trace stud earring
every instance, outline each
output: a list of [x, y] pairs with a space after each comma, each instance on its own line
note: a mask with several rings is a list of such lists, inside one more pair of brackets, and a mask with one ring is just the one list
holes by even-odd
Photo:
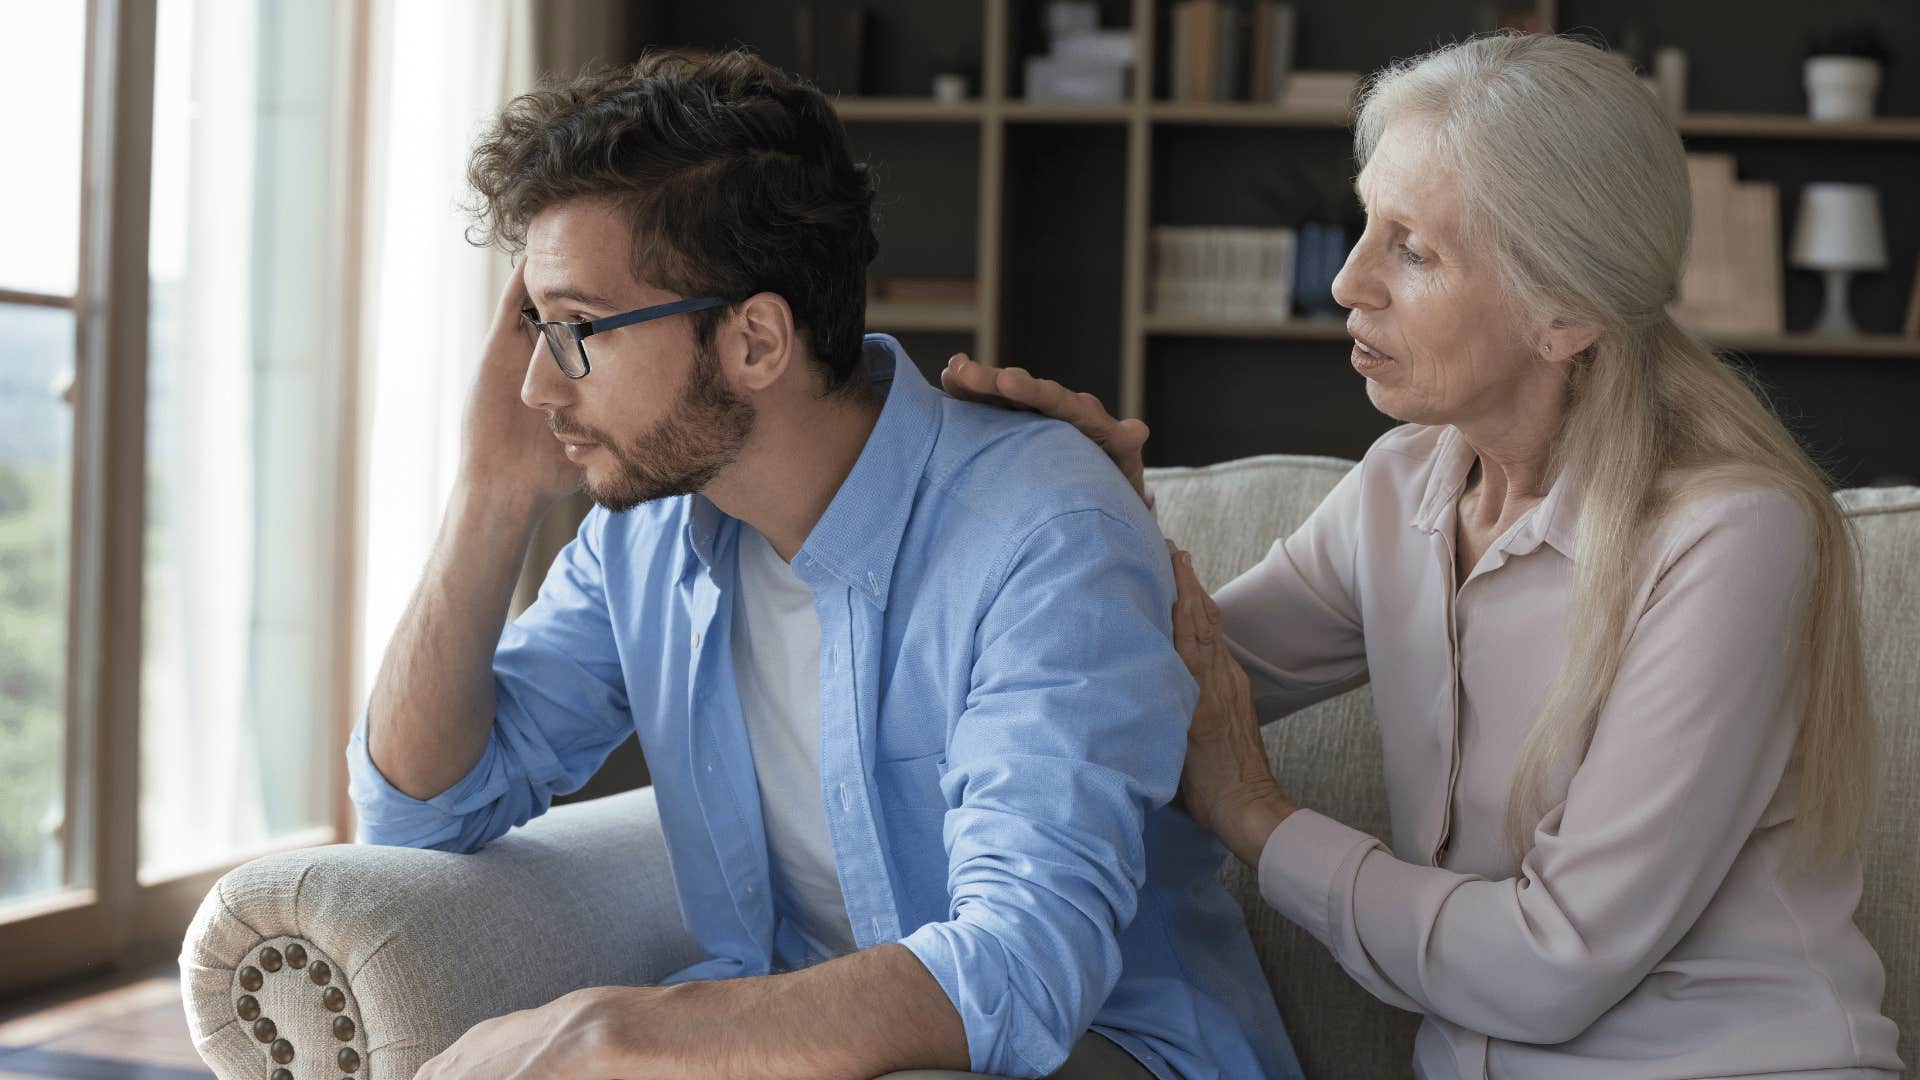
[[1551, 342], [1546, 342], [1543, 346], [1544, 351], [1548, 354], [1552, 354], [1553, 348]]

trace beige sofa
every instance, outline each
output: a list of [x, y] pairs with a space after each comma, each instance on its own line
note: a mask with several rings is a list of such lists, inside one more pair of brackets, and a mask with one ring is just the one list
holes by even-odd
[[[284, 1068], [290, 1077], [404, 1078], [482, 1019], [538, 1005], [582, 986], [644, 984], [694, 960], [697, 952], [680, 927], [650, 788], [556, 809], [472, 855], [343, 844], [270, 856], [238, 868], [216, 883], [189, 929], [180, 959], [189, 1022], [198, 1051], [223, 1080], [258, 1080]], [[1839, 497], [1857, 529], [1865, 572], [1866, 634], [1874, 704], [1884, 730], [1877, 812], [1863, 849], [1867, 891], [1857, 920], [1882, 954], [1889, 976], [1884, 1008], [1901, 1025], [1901, 1057], [1920, 1069], [1920, 488], [1843, 491]], [[1262, 905], [1250, 872], [1229, 862], [1222, 874], [1245, 909], [1264, 968], [1310, 1078], [1407, 1076], [1414, 1016], [1378, 1004], [1343, 975], [1322, 948]], [[1194, 551], [1201, 579], [1213, 588], [1248, 566], [1305, 517], [1350, 465], [1330, 458], [1264, 457], [1204, 468], [1150, 472], [1165, 532]], [[1388, 826], [1377, 734], [1364, 688], [1267, 727], [1269, 755], [1283, 786], [1303, 804], [1385, 837]]]

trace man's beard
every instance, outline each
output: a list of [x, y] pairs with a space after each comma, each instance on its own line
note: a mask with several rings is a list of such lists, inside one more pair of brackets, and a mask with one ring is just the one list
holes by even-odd
[[612, 512], [623, 512], [646, 502], [700, 492], [740, 454], [756, 415], [751, 403], [735, 395], [723, 381], [718, 360], [709, 346], [697, 347], [693, 366], [668, 416], [624, 447], [602, 432], [561, 423], [549, 413], [549, 427], [557, 432], [591, 437], [616, 460], [616, 474], [604, 483], [594, 484], [582, 472], [582, 488], [596, 504]]

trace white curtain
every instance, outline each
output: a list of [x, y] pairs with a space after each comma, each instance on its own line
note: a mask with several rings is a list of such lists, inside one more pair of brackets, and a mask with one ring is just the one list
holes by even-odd
[[359, 674], [348, 700], [362, 708], [385, 648], [426, 563], [456, 471], [464, 403], [498, 296], [511, 267], [498, 250], [474, 248], [465, 241], [466, 166], [474, 141], [499, 106], [532, 84], [531, 0], [372, 0], [367, 38], [370, 50], [366, 266], [362, 273], [361, 416], [363, 559]]
[[198, 3], [170, 0], [158, 9], [153, 179], [155, 208], [150, 241], [153, 355], [149, 373], [149, 533], [146, 656], [143, 663], [142, 867], [164, 871], [204, 856], [257, 844], [267, 835], [245, 660], [250, 655], [256, 562], [255, 339], [256, 294], [254, 213], [259, 25], [253, 4], [231, 4], [211, 13]]

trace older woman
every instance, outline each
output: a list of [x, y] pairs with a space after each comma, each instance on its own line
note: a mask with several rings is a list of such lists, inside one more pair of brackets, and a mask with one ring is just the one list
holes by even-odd
[[[1398, 420], [1297, 531], [1211, 600], [1177, 551], [1176, 639], [1202, 689], [1182, 789], [1188, 810], [1258, 874], [1265, 900], [1323, 942], [1352, 976], [1384, 1001], [1425, 1014], [1414, 1062], [1421, 1077], [1883, 1077], [1900, 1070], [1894, 1025], [1880, 1013], [1884, 969], [1852, 919], [1863, 885], [1855, 851], [1873, 760], [1848, 534], [1820, 474], [1742, 380], [1667, 315], [1689, 239], [1689, 186], [1680, 140], [1624, 61], [1573, 40], [1499, 35], [1445, 48], [1377, 75], [1358, 114], [1357, 155], [1368, 224], [1335, 283], [1370, 401]], [[1370, 680], [1383, 741], [1395, 847], [1289, 801], [1268, 772], [1257, 724]], [[1144, 428], [1017, 370], [990, 371], [956, 358], [945, 379], [955, 393], [1007, 399], [1076, 422], [1138, 480]]]

